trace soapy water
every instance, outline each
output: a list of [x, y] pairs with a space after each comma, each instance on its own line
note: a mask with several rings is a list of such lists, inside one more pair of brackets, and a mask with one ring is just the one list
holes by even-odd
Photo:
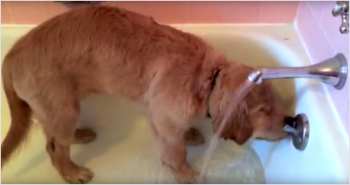
[[209, 166], [209, 164], [214, 152], [217, 147], [219, 143], [220, 136], [222, 132], [225, 127], [227, 122], [233, 114], [232, 114], [236, 109], [238, 105], [252, 89], [254, 87], [255, 83], [248, 80], [246, 80], [238, 89], [236, 93], [234, 95], [229, 105], [230, 105], [229, 111], [227, 111], [224, 118], [217, 131], [213, 136], [206, 151], [205, 150], [203, 165], [201, 168], [200, 174], [198, 180], [199, 183], [203, 183], [204, 177]]

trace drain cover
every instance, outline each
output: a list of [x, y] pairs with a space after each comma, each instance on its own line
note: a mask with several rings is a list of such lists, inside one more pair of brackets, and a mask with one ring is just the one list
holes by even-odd
[[295, 122], [293, 126], [295, 130], [295, 131], [292, 135], [293, 144], [295, 148], [301, 151], [305, 150], [306, 147], [308, 143], [309, 135], [309, 122], [307, 116], [304, 114], [299, 114], [295, 116]]

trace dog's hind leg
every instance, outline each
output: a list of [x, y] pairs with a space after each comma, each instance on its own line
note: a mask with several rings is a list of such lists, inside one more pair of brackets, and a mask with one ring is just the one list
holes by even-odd
[[46, 149], [50, 156], [52, 163], [58, 171], [63, 178], [63, 179], [69, 183], [79, 184], [80, 183], [88, 183], [93, 177], [93, 173], [85, 167], [81, 167], [77, 165], [71, 160], [70, 155], [70, 146], [66, 143], [62, 143], [56, 140], [55, 137], [51, 137], [51, 139], [48, 135], [48, 140], [47, 142]]
[[[93, 173], [87, 169], [79, 166], [74, 163], [71, 159], [70, 154], [70, 150], [71, 144], [76, 141], [76, 137], [81, 131], [76, 131], [76, 127], [78, 123], [79, 113], [79, 103], [78, 99], [76, 99], [69, 93], [62, 93], [59, 95], [52, 94], [49, 102], [47, 98], [45, 101], [40, 101], [41, 110], [40, 123], [41, 121], [47, 138], [47, 142], [46, 149], [51, 159], [52, 164], [53, 164], [63, 178], [69, 183], [86, 183], [90, 181], [93, 177]], [[86, 135], [90, 135], [90, 133]]]

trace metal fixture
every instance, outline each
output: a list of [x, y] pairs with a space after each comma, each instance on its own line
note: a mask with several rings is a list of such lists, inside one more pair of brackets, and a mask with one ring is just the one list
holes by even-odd
[[340, 16], [341, 18], [341, 22], [340, 31], [343, 35], [344, 34], [349, 32], [349, 1], [337, 1], [332, 11], [332, 15], [335, 17]]
[[262, 79], [275, 79], [298, 78], [308, 78], [317, 80], [324, 83], [332, 86], [339, 90], [343, 88], [347, 80], [348, 71], [348, 67], [347, 60], [343, 54], [339, 53], [333, 57], [323, 61], [317, 64], [312, 65], [303, 67], [291, 67], [271, 68], [267, 68], [259, 69], [253, 72], [248, 76], [248, 80], [257, 84], [261, 83]]
[[298, 150], [303, 151], [305, 150], [308, 143], [310, 129], [309, 126], [309, 122], [307, 116], [304, 114], [299, 114], [295, 116], [295, 117], [288, 120], [284, 129], [287, 132], [291, 135], [294, 147]]
[[[347, 60], [343, 54], [338, 54], [333, 57], [323, 61], [317, 64], [312, 65], [303, 67], [291, 67], [273, 68], [269, 68], [259, 69], [253, 72], [248, 76], [248, 80], [253, 83], [259, 84], [265, 79], [274, 79], [297, 78], [305, 78], [314, 79], [324, 83], [330, 85], [339, 90], [345, 86], [347, 80], [348, 70]], [[295, 118], [291, 118], [286, 121], [286, 125], [284, 130], [290, 134], [292, 138], [294, 147], [302, 152], [306, 147], [308, 142], [309, 134], [309, 124], [307, 116], [304, 114], [298, 114]]]

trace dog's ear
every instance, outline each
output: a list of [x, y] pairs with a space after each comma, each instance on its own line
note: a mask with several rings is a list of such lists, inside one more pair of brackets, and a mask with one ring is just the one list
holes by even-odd
[[[225, 126], [220, 136], [221, 138], [234, 140], [237, 144], [241, 145], [245, 143], [246, 141], [250, 139], [253, 134], [253, 129], [248, 117], [248, 111], [247, 104], [244, 102], [240, 102], [234, 110], [230, 110], [229, 106], [226, 106], [219, 108], [213, 116], [213, 128], [215, 133], [217, 132], [221, 124], [225, 124]], [[226, 120], [226, 124], [222, 122]], [[231, 111], [229, 112], [226, 111]]]

